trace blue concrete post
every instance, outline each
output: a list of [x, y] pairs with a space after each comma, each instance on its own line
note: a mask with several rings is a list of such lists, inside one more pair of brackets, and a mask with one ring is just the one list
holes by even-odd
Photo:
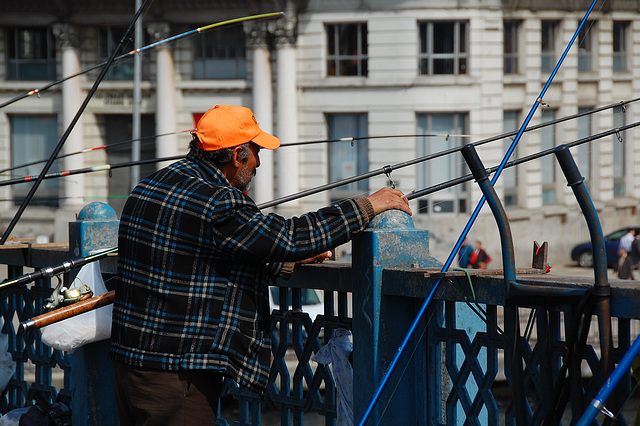
[[[90, 344], [77, 349], [70, 355], [71, 367], [71, 385], [73, 390], [72, 405], [72, 422], [74, 426], [83, 425], [118, 425], [113, 383], [111, 362], [106, 358], [110, 341], [105, 340]], [[77, 221], [69, 223], [69, 248], [72, 257], [87, 257], [91, 251], [116, 247], [119, 221], [115, 212], [109, 205], [101, 202], [93, 202], [84, 207], [77, 216]], [[101, 262], [101, 269], [103, 273], [115, 273], [114, 261]]]
[[[356, 424], [363, 416], [388, 366], [415, 318], [422, 301], [409, 302], [407, 298], [384, 296], [382, 292], [382, 277], [384, 268], [401, 267], [440, 267], [440, 263], [429, 255], [429, 231], [416, 229], [410, 216], [398, 210], [392, 210], [376, 216], [367, 230], [353, 239], [353, 272], [354, 390], [354, 414]], [[426, 403], [427, 381], [427, 345], [425, 332], [414, 336], [408, 356], [403, 357], [371, 416], [368, 424], [424, 424], [427, 420]]]

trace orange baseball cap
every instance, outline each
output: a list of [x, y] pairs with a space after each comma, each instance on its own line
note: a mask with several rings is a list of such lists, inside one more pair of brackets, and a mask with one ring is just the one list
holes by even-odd
[[205, 113], [198, 122], [195, 132], [198, 138], [197, 146], [206, 151], [213, 151], [221, 149], [234, 147], [252, 141], [263, 148], [274, 149], [280, 147], [280, 140], [260, 129], [252, 111], [248, 108], [240, 106], [216, 105]]

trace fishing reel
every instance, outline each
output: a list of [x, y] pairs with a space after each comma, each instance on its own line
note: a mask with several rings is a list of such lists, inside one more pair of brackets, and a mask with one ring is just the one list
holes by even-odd
[[92, 297], [93, 293], [89, 286], [83, 284], [79, 287], [74, 287], [68, 288], [64, 286], [62, 280], [59, 275], [55, 275], [58, 281], [58, 284], [44, 305], [45, 310], [49, 311], [81, 301]]

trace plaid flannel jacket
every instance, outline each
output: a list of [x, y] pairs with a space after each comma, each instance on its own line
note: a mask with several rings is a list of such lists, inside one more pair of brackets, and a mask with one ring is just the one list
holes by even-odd
[[199, 157], [190, 155], [140, 182], [127, 201], [122, 214], [119, 231], [119, 255], [110, 352], [110, 359], [137, 367], [172, 371], [200, 369], [217, 370], [243, 386], [260, 393], [266, 389], [270, 356], [268, 285], [271, 278], [281, 273], [282, 263], [306, 259], [344, 243], [366, 226], [368, 219], [355, 201], [351, 200], [288, 220], [275, 214], [263, 214], [249, 197], [232, 187], [220, 171]]

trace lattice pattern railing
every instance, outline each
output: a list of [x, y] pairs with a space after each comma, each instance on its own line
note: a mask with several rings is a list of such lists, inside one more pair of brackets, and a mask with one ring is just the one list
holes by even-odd
[[[432, 401], [446, 401], [443, 408], [431, 418], [434, 425], [462, 424], [476, 425], [495, 424], [516, 425], [516, 407], [514, 399], [509, 400], [502, 418], [491, 388], [500, 373], [511, 379], [508, 372], [498, 370], [501, 365], [509, 369], [509, 361], [507, 357], [509, 345], [513, 344], [498, 325], [504, 322], [502, 308], [494, 305], [485, 306], [486, 318], [486, 328], [471, 337], [467, 329], [456, 324], [456, 311], [464, 304], [459, 302], [444, 302], [444, 322], [431, 321], [430, 357], [437, 361], [445, 352], [446, 377], [440, 377], [439, 383], [449, 383], [449, 386], [433, 386], [427, 398]], [[524, 335], [520, 337], [523, 364], [525, 368], [524, 387], [527, 398], [526, 424], [541, 424], [550, 405], [555, 403], [553, 391], [561, 365], [566, 355], [566, 340], [572, 308], [565, 306], [555, 310], [518, 308], [521, 315], [531, 310], [536, 317], [533, 339]], [[564, 412], [565, 416], [577, 420], [603, 384], [600, 374], [599, 347], [595, 346], [597, 331], [590, 327], [590, 338], [581, 356], [582, 362], [578, 362], [582, 379], [571, 385], [570, 405]], [[631, 345], [631, 337], [637, 336], [638, 321], [618, 318], [614, 322], [614, 334], [618, 339], [613, 356], [616, 364]], [[626, 401], [631, 394], [633, 381], [629, 375], [619, 386], [615, 398], [619, 401]], [[619, 424], [633, 424], [634, 419], [626, 419], [624, 412], [619, 412]], [[546, 345], [542, 336], [548, 336], [549, 341]], [[479, 362], [480, 358], [486, 360], [486, 364]]]
[[[501, 410], [491, 389], [495, 381], [509, 376], [510, 360], [505, 355], [512, 343], [505, 334], [505, 310], [514, 308], [494, 304], [483, 305], [485, 324], [484, 329], [469, 334], [465, 325], [456, 322], [461, 303], [459, 298], [446, 294], [447, 302], [436, 302], [435, 314], [430, 314], [426, 339], [419, 344], [426, 345], [430, 366], [444, 366], [429, 379], [428, 389], [419, 394], [431, 408], [425, 424], [515, 424], [516, 408], [513, 400], [506, 401], [506, 408]], [[291, 286], [292, 301], [273, 312], [270, 329], [273, 340], [273, 356], [268, 403], [278, 405], [282, 424], [302, 424], [308, 412], [316, 412], [326, 417], [326, 424], [334, 424], [336, 416], [336, 384], [331, 369], [313, 362], [312, 358], [331, 337], [337, 328], [352, 330], [351, 297], [350, 286], [332, 281], [323, 288], [325, 312], [313, 320], [301, 310], [300, 282]], [[41, 313], [45, 298], [49, 295], [51, 283], [46, 279], [31, 285], [5, 292], [0, 299], [0, 314], [3, 322], [2, 331], [9, 335], [9, 349], [17, 363], [17, 372], [0, 400], [0, 407], [3, 413], [31, 402], [34, 392], [39, 392], [53, 400], [71, 401], [69, 356], [43, 345], [37, 332], [21, 336], [16, 334], [18, 322]], [[519, 307], [519, 319], [522, 332], [522, 362], [526, 367], [522, 382], [527, 392], [528, 424], [539, 424], [549, 404], [549, 384], [555, 381], [565, 353], [565, 345], [572, 314], [571, 306], [561, 306], [547, 310], [540, 308], [534, 313], [535, 327], [527, 327], [530, 308]], [[581, 385], [571, 389], [572, 419], [582, 412], [582, 405], [600, 389], [598, 338], [595, 323], [591, 326], [587, 345], [582, 353], [581, 372], [585, 378]], [[255, 395], [228, 382], [226, 392], [240, 401], [240, 411], [234, 425], [260, 425], [262, 401]], [[618, 362], [640, 330], [640, 321], [614, 317], [614, 361]], [[617, 390], [616, 400], [625, 401], [635, 383], [629, 376]], [[9, 278], [21, 275], [24, 269], [19, 266], [9, 266]], [[63, 378], [61, 386], [53, 382], [54, 374]], [[482, 295], [482, 280], [477, 280], [476, 291]], [[408, 306], [416, 301], [416, 297], [406, 297]], [[406, 284], [402, 279], [393, 285], [398, 288]], [[621, 414], [621, 424], [632, 422]], [[401, 388], [393, 397], [404, 397]], [[219, 419], [219, 424], [225, 424], [227, 420]], [[323, 287], [316, 282], [313, 287]]]
[[[52, 349], [41, 342], [40, 332], [21, 334], [17, 332], [19, 322], [31, 318], [44, 312], [45, 299], [49, 297], [51, 292], [51, 283], [49, 279], [39, 280], [32, 284], [8, 290], [0, 298], [0, 312], [2, 316], [2, 332], [8, 335], [8, 349], [16, 363], [16, 372], [7, 387], [0, 400], [0, 408], [3, 414], [13, 409], [31, 405], [36, 391], [51, 402], [60, 401], [70, 404], [72, 392], [70, 382], [70, 373], [71, 369], [68, 354]], [[14, 278], [23, 274], [23, 268], [19, 266], [8, 266], [8, 278]], [[54, 376], [62, 378], [63, 387], [59, 390], [54, 386], [53, 381]]]

